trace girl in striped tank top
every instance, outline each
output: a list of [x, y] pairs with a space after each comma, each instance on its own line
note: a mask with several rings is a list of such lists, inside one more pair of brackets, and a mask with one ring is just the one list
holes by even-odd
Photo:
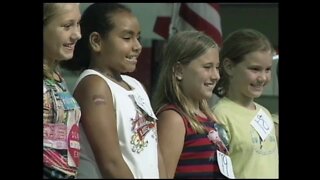
[[[207, 101], [212, 95], [213, 90], [219, 78], [219, 51], [218, 46], [213, 39], [202, 33], [197, 31], [187, 31], [183, 32], [179, 32], [170, 39], [164, 53], [164, 57], [156, 90], [152, 100], [154, 110], [158, 118], [158, 133], [159, 143], [166, 169], [169, 178], [206, 178], [210, 179], [217, 178], [225, 178], [220, 171], [217, 161], [217, 150], [227, 154], [229, 152], [223, 142], [219, 137], [215, 128], [216, 120], [209, 107]], [[216, 134], [215, 139], [209, 139], [209, 134]]]

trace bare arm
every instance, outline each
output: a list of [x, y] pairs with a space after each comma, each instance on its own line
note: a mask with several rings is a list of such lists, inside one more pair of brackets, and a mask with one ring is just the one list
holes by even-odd
[[159, 144], [158, 146], [158, 161], [159, 175], [160, 179], [167, 179], [168, 177], [165, 166], [162, 155], [161, 150]]
[[175, 173], [178, 162], [184, 145], [185, 129], [182, 117], [176, 112], [172, 110], [168, 110], [163, 112], [158, 115], [158, 137], [159, 141], [160, 151], [162, 154], [163, 160], [168, 178], [174, 178]]
[[111, 92], [104, 80], [97, 76], [87, 76], [80, 83], [75, 91], [74, 95], [81, 108], [81, 122], [96, 159], [98, 165], [103, 178], [133, 178], [133, 175], [124, 160], [121, 153], [117, 131], [115, 112], [113, 105]]

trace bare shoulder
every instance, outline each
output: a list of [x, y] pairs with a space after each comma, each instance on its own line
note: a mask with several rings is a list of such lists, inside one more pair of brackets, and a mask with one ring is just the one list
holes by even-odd
[[109, 97], [111, 96], [111, 92], [109, 87], [105, 80], [100, 77], [101, 76], [93, 75], [88, 75], [81, 80], [78, 85], [75, 89], [74, 93], [75, 97], [78, 97], [78, 99], [83, 99], [87, 97], [89, 97], [96, 96], [96, 95]]
[[177, 112], [173, 110], [166, 110], [158, 114], [158, 118], [159, 124], [164, 124], [173, 127], [184, 127], [184, 123], [182, 118], [180, 114]]
[[93, 91], [97, 92], [106, 90], [109, 87], [108, 84], [105, 82], [106, 81], [99, 76], [95, 75], [89, 75], [85, 77], [79, 82], [79, 83], [75, 90], [80, 90], [92, 92]]

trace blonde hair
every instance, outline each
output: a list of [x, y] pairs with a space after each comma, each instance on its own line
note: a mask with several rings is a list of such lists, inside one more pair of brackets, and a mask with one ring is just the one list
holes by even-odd
[[[183, 92], [180, 85], [179, 81], [175, 78], [174, 73], [174, 67], [177, 63], [181, 63], [182, 65], [186, 65], [197, 58], [206, 53], [209, 48], [218, 48], [218, 46], [213, 39], [201, 32], [197, 31], [182, 31], [174, 35], [169, 41], [166, 48], [164, 53], [164, 57], [160, 73], [158, 82], [157, 87], [152, 100], [154, 109], [157, 113], [165, 104], [174, 104], [179, 107], [191, 125], [192, 129], [199, 133], [204, 133], [205, 131], [204, 126], [197, 120], [196, 109], [194, 109], [190, 100]], [[207, 116], [207, 117], [213, 121], [215, 121], [215, 118], [210, 109], [207, 100], [203, 99], [199, 104], [200, 110], [204, 112]]]
[[[49, 24], [52, 20], [59, 12], [61, 8], [63, 8], [66, 3], [43, 3], [43, 28]], [[44, 77], [51, 79], [55, 79], [53, 77], [53, 72], [57, 71], [58, 66], [58, 62], [56, 61], [52, 64], [49, 66], [48, 62], [45, 61], [47, 60], [44, 60], [43, 65], [43, 69]], [[72, 4], [80, 5], [80, 3], [74, 3]]]

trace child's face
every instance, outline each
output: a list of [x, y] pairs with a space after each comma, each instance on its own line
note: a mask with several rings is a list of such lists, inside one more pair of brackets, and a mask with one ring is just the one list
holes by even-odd
[[220, 78], [218, 69], [219, 65], [219, 53], [217, 48], [210, 48], [205, 54], [193, 60], [187, 65], [182, 65], [182, 89], [186, 96], [191, 98], [195, 100], [196, 102], [204, 99], [208, 99], [212, 96], [212, 92], [217, 82]]
[[238, 64], [232, 67], [230, 80], [229, 91], [238, 94], [238, 97], [243, 97], [256, 98], [260, 96], [263, 92], [264, 88], [268, 83], [271, 79], [272, 54], [270, 51], [257, 51], [248, 54], [244, 56], [244, 60]]
[[44, 28], [43, 32], [44, 46], [44, 58], [51, 60], [67, 60], [73, 58], [74, 49], [76, 42], [81, 38], [80, 29], [79, 23], [81, 16], [78, 3], [68, 3], [61, 5], [57, 5], [57, 14], [51, 20]]
[[132, 14], [128, 12], [117, 12], [112, 18], [114, 25], [113, 31], [110, 31], [103, 41], [102, 49], [102, 54], [107, 62], [108, 66], [112, 69], [121, 73], [129, 72], [133, 72], [136, 67], [138, 57], [141, 52], [142, 47], [139, 41], [140, 37], [140, 26], [138, 21], [136, 17]]

